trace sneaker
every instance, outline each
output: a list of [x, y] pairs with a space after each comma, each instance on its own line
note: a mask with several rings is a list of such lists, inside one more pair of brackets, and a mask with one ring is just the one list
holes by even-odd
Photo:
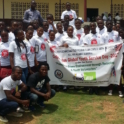
[[109, 91], [108, 95], [111, 96], [112, 96], [112, 90], [109, 90]]
[[7, 118], [3, 116], [0, 116], [0, 121], [6, 123], [8, 122]]
[[20, 112], [24, 113], [25, 111], [20, 107], [18, 107], [17, 110], [17, 112], [19, 112], [22, 113]]
[[123, 96], [122, 91], [119, 91], [119, 97], [122, 98]]
[[89, 90], [89, 94], [92, 95], [94, 93], [93, 88], [90, 88]]
[[45, 104], [42, 102], [37, 102], [37, 106], [38, 104], [41, 108], [45, 108]]
[[33, 106], [31, 105], [27, 108], [31, 111], [35, 111], [37, 109]]
[[11, 112], [13, 113], [8, 114], [9, 116], [18, 117], [22, 117], [24, 115], [21, 113], [15, 112]]
[[67, 86], [64, 86], [63, 89], [63, 91], [67, 91]]

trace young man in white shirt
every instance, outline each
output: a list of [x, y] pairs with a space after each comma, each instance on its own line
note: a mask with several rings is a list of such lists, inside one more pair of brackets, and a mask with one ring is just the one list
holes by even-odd
[[77, 36], [79, 40], [80, 40], [80, 39], [84, 32], [84, 30], [85, 29], [81, 28], [81, 20], [79, 19], [75, 19], [75, 24], [74, 35]]
[[48, 32], [49, 25], [47, 21], [43, 21], [43, 29], [44, 31], [42, 36], [45, 42], [47, 42], [49, 38], [49, 30]]
[[[12, 72], [11, 76], [9, 76], [3, 79], [0, 84], [0, 121], [4, 122], [8, 122], [8, 121], [5, 116], [8, 115], [16, 117], [20, 117], [23, 115], [20, 113], [15, 112], [19, 105], [20, 104], [25, 105], [23, 106], [28, 106], [30, 101], [28, 100], [23, 100], [19, 99], [21, 98], [21, 93], [26, 91], [27, 89], [26, 85], [20, 80], [22, 75], [22, 70], [19, 66], [15, 66], [12, 70]], [[16, 92], [18, 86], [21, 88], [17, 91]]]
[[89, 25], [85, 25], [84, 28], [84, 32], [81, 37], [79, 43], [79, 45], [83, 46], [86, 45], [85, 42], [85, 37], [89, 34], [90, 30], [90, 26]]
[[15, 40], [15, 38], [14, 31], [18, 29], [18, 22], [16, 21], [12, 21], [11, 24], [11, 28], [12, 30], [9, 34], [9, 41], [11, 41], [11, 42]]
[[106, 32], [107, 32], [107, 29], [105, 25], [104, 26], [104, 21], [101, 19], [100, 18], [97, 22], [98, 27], [97, 25], [96, 30], [96, 32], [100, 34], [101, 35]]
[[101, 35], [96, 32], [96, 23], [95, 22], [91, 22], [90, 25], [91, 33], [86, 36], [84, 40], [85, 42], [85, 44], [90, 45], [94, 45], [103, 44], [104, 43], [101, 38]]
[[106, 23], [107, 28], [107, 32], [106, 32], [102, 35], [102, 39], [104, 42], [105, 43], [117, 42], [119, 38], [119, 35], [117, 31], [112, 30], [112, 25], [113, 27], [112, 22], [113, 21], [108, 20]]
[[71, 10], [71, 5], [68, 1], [66, 4], [66, 9], [68, 10], [63, 11], [61, 16], [61, 20], [64, 21], [64, 17], [65, 15], [69, 15], [70, 19], [69, 24], [70, 25], [74, 27], [75, 20], [77, 17], [76, 12], [73, 10]]
[[56, 25], [57, 27], [57, 31], [58, 31], [55, 35], [55, 40], [59, 42], [60, 42], [63, 36], [67, 35], [68, 34], [64, 32], [63, 29], [62, 23], [58, 22]]

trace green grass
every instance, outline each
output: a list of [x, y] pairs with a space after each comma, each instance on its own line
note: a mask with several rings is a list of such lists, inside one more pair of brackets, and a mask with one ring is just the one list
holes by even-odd
[[119, 98], [118, 95], [119, 94], [116, 94], [112, 96], [107, 96], [107, 91], [105, 92], [104, 90], [99, 96], [95, 95], [90, 95], [86, 92], [69, 90], [68, 92], [57, 92], [56, 96], [52, 99], [47, 102], [45, 102], [46, 106], [46, 108], [42, 110], [41, 108], [37, 107], [37, 110], [34, 112], [25, 113], [23, 117], [19, 119], [20, 118], [7, 117], [9, 120], [9, 124], [124, 124], [124, 106], [123, 99]]

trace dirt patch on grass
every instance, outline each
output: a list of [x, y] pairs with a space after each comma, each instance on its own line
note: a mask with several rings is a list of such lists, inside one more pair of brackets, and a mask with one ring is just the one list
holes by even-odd
[[107, 113], [106, 114], [107, 119], [110, 120], [115, 120], [117, 116], [116, 113], [116, 109], [117, 111], [116, 105], [114, 103], [106, 101], [105, 100], [102, 104], [103, 108], [103, 112]]

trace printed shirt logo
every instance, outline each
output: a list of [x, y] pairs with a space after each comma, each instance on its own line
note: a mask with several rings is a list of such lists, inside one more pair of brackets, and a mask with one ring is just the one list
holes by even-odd
[[114, 40], [112, 39], [110, 39], [109, 42], [110, 43], [114, 42]]
[[97, 44], [97, 40], [95, 39], [94, 38], [91, 42], [91, 44]]
[[30, 48], [31, 53], [34, 53], [34, 47], [32, 45]]
[[77, 34], [78, 39], [80, 40], [81, 36], [81, 34]]
[[21, 58], [23, 61], [26, 61], [26, 56], [27, 55], [23, 54], [22, 53]]
[[48, 39], [46, 38], [44, 40], [46, 43]]
[[40, 90], [43, 86], [45, 82], [45, 79], [40, 82], [38, 82], [38, 83], [36, 87], [36, 88], [40, 88]]
[[7, 58], [9, 55], [9, 54], [8, 50], [3, 50], [1, 54], [1, 55], [3, 58]]
[[50, 49], [51, 52], [54, 52], [54, 49], [57, 47], [55, 46], [51, 46]]
[[73, 17], [74, 16], [70, 14], [69, 16], [71, 20]]
[[45, 50], [45, 44], [41, 44], [41, 49], [44, 50]]

